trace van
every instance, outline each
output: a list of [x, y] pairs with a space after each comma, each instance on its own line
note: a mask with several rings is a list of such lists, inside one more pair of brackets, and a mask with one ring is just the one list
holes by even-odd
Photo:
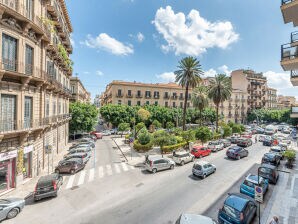
[[276, 184], [279, 176], [277, 169], [277, 167], [272, 165], [263, 163], [259, 168], [259, 175], [264, 178], [269, 180], [269, 184], [270, 183]]

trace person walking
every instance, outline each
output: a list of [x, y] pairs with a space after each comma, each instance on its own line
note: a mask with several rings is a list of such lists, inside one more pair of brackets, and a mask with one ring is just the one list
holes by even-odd
[[279, 222], [278, 217], [277, 216], [273, 216], [272, 220], [268, 223], [271, 224], [278, 224]]
[[255, 138], [255, 143], [257, 143], [258, 142], [257, 135], [256, 133]]

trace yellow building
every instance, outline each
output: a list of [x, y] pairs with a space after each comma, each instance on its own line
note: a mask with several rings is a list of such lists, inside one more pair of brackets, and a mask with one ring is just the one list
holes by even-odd
[[69, 79], [72, 73], [71, 62], [68, 55], [73, 51], [70, 41], [70, 35], [72, 28], [64, 0], [33, 1], [17, 0], [0, 0], [1, 23], [0, 28], [0, 52], [2, 52], [0, 62], [0, 159], [1, 174], [0, 183], [1, 187], [0, 192], [13, 188], [22, 183], [24, 179], [39, 175], [48, 169], [48, 156], [45, 149], [53, 149], [50, 157], [54, 159], [58, 152], [65, 149], [68, 142], [69, 98], [71, 96]]
[[91, 99], [91, 96], [89, 92], [87, 91], [82, 83], [79, 78], [75, 77], [71, 77], [70, 80], [71, 91], [72, 95], [70, 99], [70, 102], [79, 102], [90, 103]]

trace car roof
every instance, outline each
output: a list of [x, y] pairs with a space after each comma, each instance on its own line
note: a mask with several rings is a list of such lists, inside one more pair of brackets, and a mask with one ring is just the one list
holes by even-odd
[[39, 178], [38, 182], [44, 182], [52, 180], [57, 178], [58, 174], [54, 173], [52, 174], [48, 174], [50, 175], [43, 176]]
[[154, 161], [152, 160], [164, 159], [168, 159], [165, 157], [163, 157], [159, 155], [150, 155], [148, 158], [148, 159]]
[[279, 146], [272, 146], [271, 149], [279, 149], [280, 151], [281, 147]]
[[239, 146], [231, 146], [231, 148], [230, 146], [228, 150], [232, 150], [241, 149], [243, 148]]
[[69, 154], [65, 157], [78, 156], [82, 156], [88, 153], [84, 152], [77, 152], [75, 153]]
[[[258, 184], [258, 175], [249, 174], [246, 178], [246, 180], [255, 184]], [[261, 177], [259, 177], [260, 183], [262, 182], [263, 178]]]
[[278, 169], [276, 167], [270, 164], [264, 163], [262, 163], [260, 167], [262, 167], [272, 169]]
[[179, 151], [174, 153], [177, 155], [183, 155], [187, 153], [188, 154], [190, 152], [184, 151]]
[[269, 153], [265, 153], [264, 156], [273, 157], [276, 155], [276, 154], [272, 152], [267, 152]]
[[205, 161], [196, 161], [195, 164], [202, 165], [211, 164], [209, 162]]
[[236, 210], [241, 211], [242, 211], [245, 206], [250, 199], [248, 198], [244, 195], [237, 193], [232, 193], [234, 194], [230, 194], [225, 201], [224, 204], [236, 209]]
[[180, 224], [199, 224], [197, 223], [204, 224], [212, 224], [214, 223], [211, 218], [201, 215], [195, 214], [190, 214], [184, 213], [182, 214], [181, 215], [180, 220]]

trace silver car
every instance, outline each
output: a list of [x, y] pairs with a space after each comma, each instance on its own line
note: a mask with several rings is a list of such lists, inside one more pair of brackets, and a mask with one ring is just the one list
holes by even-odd
[[195, 162], [194, 166], [193, 164], [192, 172], [194, 176], [196, 176], [200, 177], [204, 179], [205, 178], [209, 175], [216, 172], [216, 166], [208, 162], [204, 161], [198, 161], [200, 162]]
[[185, 152], [174, 152], [173, 155], [173, 161], [177, 164], [184, 165], [184, 164], [189, 162], [193, 162], [195, 159], [194, 155], [190, 154], [192, 153], [187, 152], [183, 151]]
[[167, 158], [163, 158], [160, 156], [155, 156], [153, 157], [149, 157], [146, 159], [145, 166], [147, 170], [153, 173], [156, 173], [157, 171], [169, 169], [174, 169], [175, 165], [175, 162]]
[[209, 141], [207, 148], [211, 150], [212, 152], [216, 152], [224, 149], [224, 144], [220, 141], [211, 141], [210, 143]]
[[25, 206], [25, 201], [24, 199], [16, 198], [9, 198], [7, 199], [0, 199], [0, 221], [2, 221], [6, 219], [11, 219], [17, 216]]
[[216, 224], [216, 222], [210, 218], [205, 216], [195, 214], [191, 214], [183, 213], [178, 219], [175, 224]]

